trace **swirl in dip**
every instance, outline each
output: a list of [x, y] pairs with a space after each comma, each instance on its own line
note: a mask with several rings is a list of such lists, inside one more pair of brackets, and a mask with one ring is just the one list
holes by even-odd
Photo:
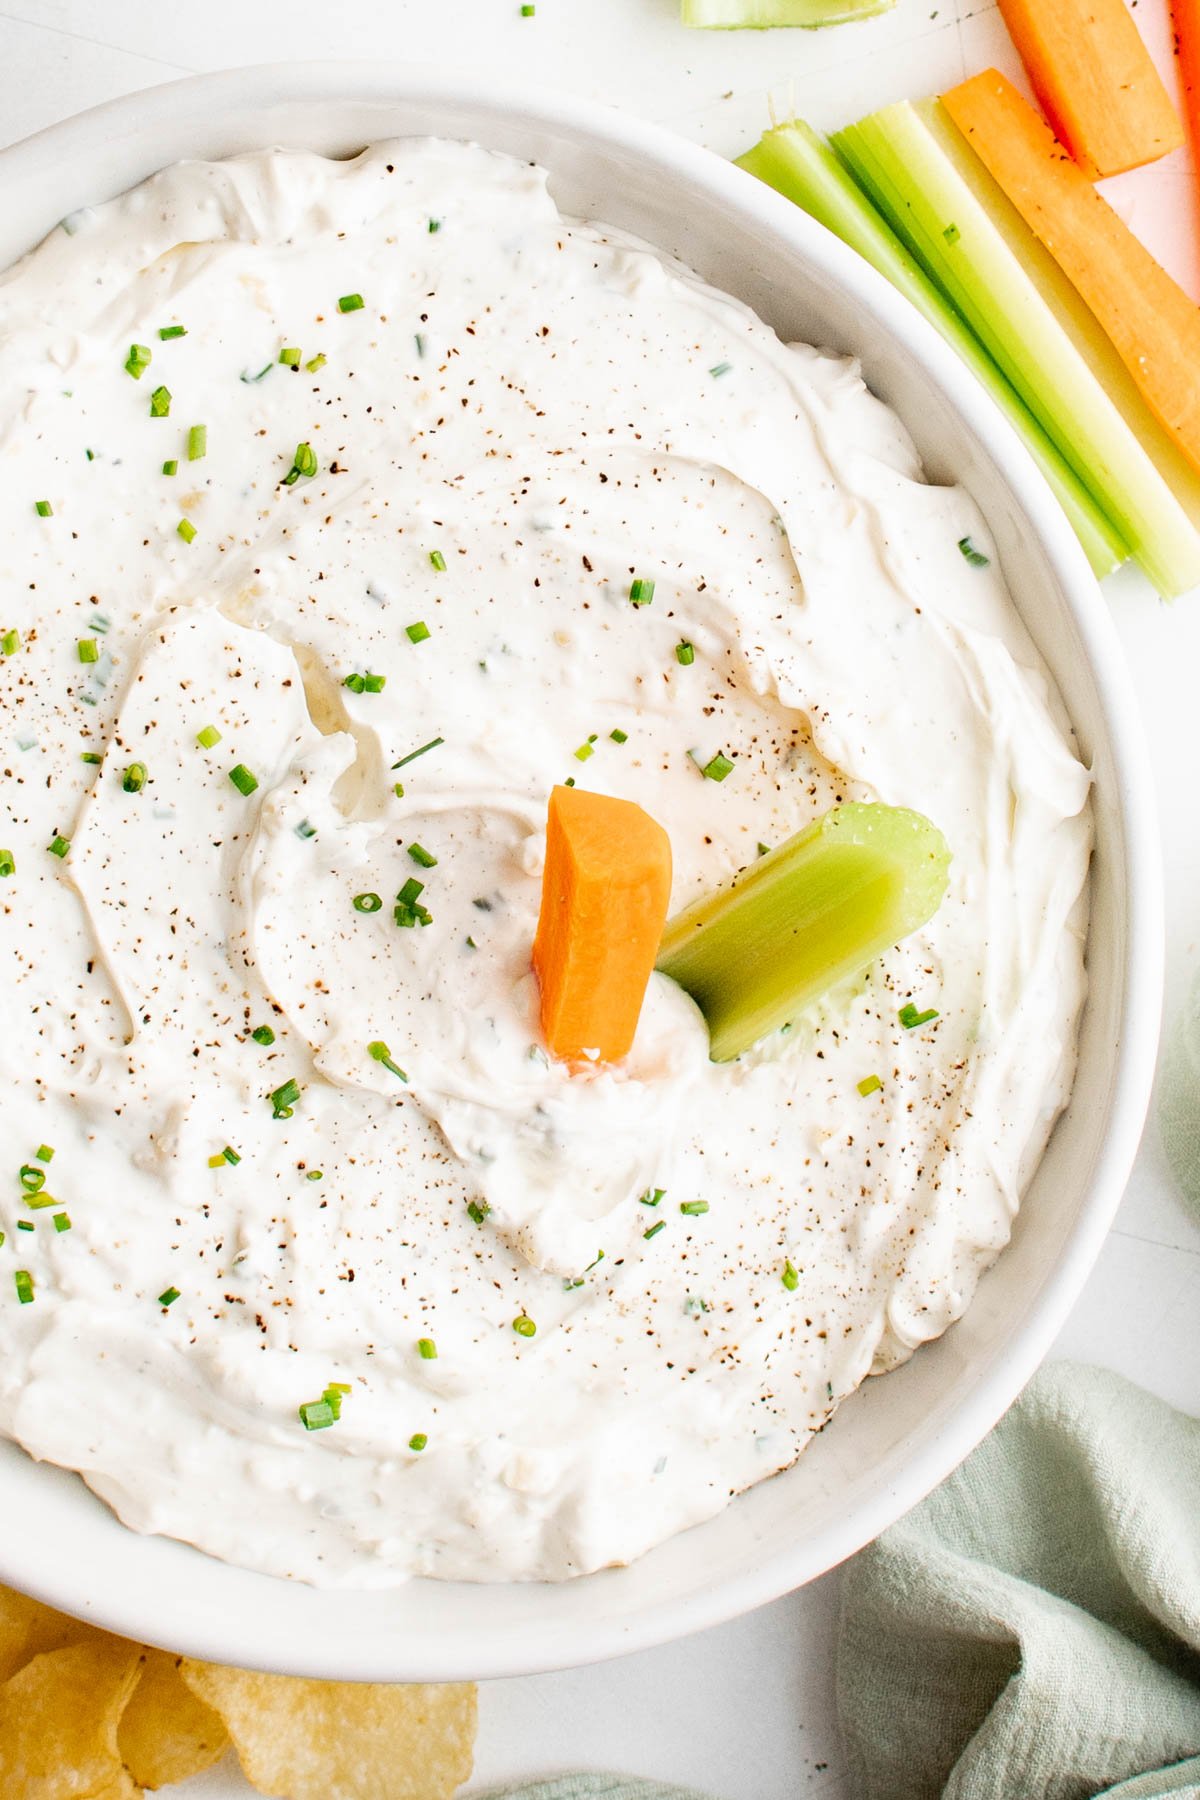
[[[0, 283], [3, 821], [1, 1134], [10, 1162], [0, 1255], [0, 1428], [34, 1454], [76, 1470], [134, 1529], [171, 1534], [240, 1564], [316, 1582], [381, 1587], [409, 1576], [558, 1579], [634, 1557], [794, 1460], [847, 1394], [947, 1328], [1007, 1239], [1021, 1191], [1070, 1088], [1083, 975], [1089, 779], [967, 495], [925, 483], [910, 441], [849, 361], [781, 342], [742, 306], [618, 234], [561, 218], [538, 170], [461, 144], [403, 141], [339, 162], [288, 152], [175, 168], [59, 229]], [[792, 1027], [721, 1067], [691, 999], [656, 974], [627, 1063], [573, 1075], [544, 1052], [531, 961], [549, 789], [565, 779], [642, 803], [670, 832], [678, 909], [841, 800], [883, 800], [928, 814], [953, 850], [950, 895], [931, 924]], [[306, 1430], [297, 1410], [335, 1385], [332, 1426]], [[719, 750], [734, 766], [720, 782], [700, 772]], [[906, 1004], [939, 1017], [905, 1030]]]

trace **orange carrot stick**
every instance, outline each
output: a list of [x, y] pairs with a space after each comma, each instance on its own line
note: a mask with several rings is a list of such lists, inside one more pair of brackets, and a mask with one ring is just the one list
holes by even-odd
[[1108, 176], [1151, 162], [1182, 145], [1183, 133], [1178, 116], [1124, 0], [999, 0], [1000, 11], [1052, 128], [1082, 168], [1092, 176]]
[[1100, 196], [1041, 119], [1002, 75], [991, 69], [942, 95], [943, 105], [1000, 186], [1050, 252], [1105, 331], [1149, 405], [1189, 460], [1200, 469], [1200, 309], [1161, 267]]
[[668, 913], [672, 867], [670, 842], [664, 829], [635, 803], [558, 785], [550, 795], [541, 910], [532, 958], [541, 988], [541, 1020], [547, 1044], [556, 1058], [616, 1062], [629, 1052]]
[[1196, 153], [1200, 158], [1200, 0], [1172, 0], [1172, 13], [1183, 88], [1184, 108], [1189, 130]]

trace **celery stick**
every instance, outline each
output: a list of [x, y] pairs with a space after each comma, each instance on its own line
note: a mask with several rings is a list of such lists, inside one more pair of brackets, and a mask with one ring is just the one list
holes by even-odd
[[949, 342], [1018, 431], [1070, 521], [1098, 578], [1110, 573], [1126, 559], [1128, 550], [1082, 481], [948, 301], [918, 265], [833, 151], [805, 122], [797, 120], [768, 131], [758, 145], [738, 159], [739, 166], [784, 194], [865, 258], [898, 289]]
[[896, 0], [682, 0], [682, 22], [688, 26], [722, 29], [785, 27], [820, 28], [879, 14], [892, 9]]
[[[1068, 299], [1069, 285], [1030, 231], [937, 101], [891, 105], [834, 135], [834, 147], [927, 273], [954, 305], [1086, 485], [1159, 592], [1169, 599], [1200, 584], [1200, 535], [1143, 441], [1105, 386], [1097, 367], [1097, 340], [1104, 336], [1079, 299]], [[1183, 462], [1139, 401], [1145, 431], [1160, 439], [1164, 465], [1168, 454]], [[1200, 484], [1189, 474], [1183, 483], [1195, 502], [1200, 499]]]
[[941, 833], [918, 813], [879, 804], [852, 803], [837, 807], [741, 872], [724, 888], [699, 900], [667, 923], [656, 968], [679, 983], [697, 1002], [709, 1025], [712, 1060], [731, 1060], [932, 918], [946, 893], [950, 855]]

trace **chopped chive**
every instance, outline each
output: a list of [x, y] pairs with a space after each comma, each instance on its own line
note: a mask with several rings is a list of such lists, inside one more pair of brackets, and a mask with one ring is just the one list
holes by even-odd
[[247, 369], [243, 370], [240, 376], [242, 382], [248, 384], [256, 384], [270, 374], [275, 365], [273, 362], [269, 362], [256, 372], [252, 372]]
[[362, 309], [364, 305], [363, 297], [357, 292], [339, 297], [338, 304], [339, 312], [348, 313]]
[[130, 793], [138, 793], [144, 788], [148, 777], [148, 771], [146, 765], [140, 762], [134, 762], [125, 770], [122, 780], [123, 791]]
[[21, 1231], [32, 1232], [36, 1229], [33, 1221], [18, 1220], [16, 1228]]
[[733, 366], [729, 361], [723, 361], [710, 368], [709, 372], [712, 377], [719, 378], [730, 372]]
[[89, 765], [98, 766], [102, 764], [104, 759], [102, 753], [92, 752], [83, 752], [81, 755], [81, 761]]
[[633, 605], [638, 606], [648, 605], [653, 601], [656, 583], [653, 579], [645, 578], [635, 578], [632, 583], [629, 592], [629, 599]]
[[415, 842], [408, 846], [408, 855], [420, 866], [427, 869], [437, 866], [438, 858], [433, 855], [419, 843]]
[[898, 1013], [898, 1021], [905, 1030], [912, 1030], [937, 1019], [940, 1015], [936, 1009], [929, 1009], [923, 1012], [919, 1012], [913, 1003], [909, 1002]]
[[394, 796], [397, 798], [403, 798], [405, 794], [404, 784], [401, 782], [396, 782], [393, 787]]
[[718, 752], [709, 762], [701, 767], [701, 773], [707, 779], [722, 783], [734, 769], [734, 762], [722, 752]]
[[428, 1444], [428, 1436], [424, 1433], [416, 1433], [409, 1439], [409, 1449], [415, 1452], [420, 1452], [425, 1450]]
[[221, 1168], [225, 1166], [225, 1158], [223, 1153], [218, 1152], [208, 1158], [207, 1166], [211, 1169]]
[[882, 1081], [878, 1075], [870, 1075], [857, 1083], [857, 1090], [861, 1096], [868, 1097], [882, 1088]]
[[430, 553], [429, 559], [432, 567], [436, 572], [445, 572], [447, 568], [446, 560], [443, 554], [440, 550], [435, 550]]
[[315, 1402], [302, 1403], [297, 1411], [306, 1430], [310, 1431], [330, 1427], [335, 1421], [336, 1415], [332, 1406], [328, 1400], [323, 1399]]
[[173, 477], [177, 474], [178, 468], [178, 461], [175, 459], [166, 459], [162, 465], [162, 475], [169, 477]]
[[19, 1181], [26, 1195], [39, 1193], [44, 1186], [46, 1177], [44, 1171], [27, 1164], [20, 1167], [19, 1174]]
[[526, 3], [521, 5], [520, 12], [520, 16], [524, 18], [534, 17], [536, 14], [536, 4]]
[[188, 437], [187, 456], [189, 461], [199, 460], [205, 457], [207, 453], [207, 425], [199, 424], [190, 428]]
[[311, 1182], [319, 1181], [323, 1179], [323, 1171], [319, 1169], [306, 1171], [306, 1179]]
[[592, 743], [585, 743], [574, 751], [574, 757], [582, 762], [591, 758], [595, 752]]
[[970, 537], [968, 536], [958, 541], [958, 549], [970, 566], [980, 568], [989, 566], [990, 558], [975, 547]]
[[226, 1145], [221, 1153], [222, 1160], [232, 1166], [237, 1166], [242, 1161], [240, 1154], [235, 1151], [231, 1146]]
[[244, 764], [237, 764], [229, 772], [229, 778], [231, 782], [244, 797], [251, 795], [259, 786], [258, 780]]
[[131, 345], [129, 355], [124, 365], [127, 372], [134, 378], [140, 380], [145, 368], [151, 364], [152, 354], [149, 347], [135, 343]]
[[262, 1025], [253, 1029], [251, 1036], [254, 1041], [263, 1046], [271, 1046], [275, 1041], [275, 1031], [268, 1025]]
[[157, 329], [160, 340], [166, 341], [179, 338], [188, 334], [185, 328], [179, 324]]
[[364, 684], [366, 694], [376, 694], [382, 692], [386, 684], [386, 676], [368, 671], [365, 676]]
[[406, 627], [406, 635], [413, 644], [417, 644], [429, 638], [431, 634], [427, 625], [423, 622], [418, 622]]
[[326, 356], [322, 353], [319, 353], [307, 361], [304, 366], [308, 372], [314, 373], [324, 366], [327, 360]]
[[789, 1291], [795, 1291], [799, 1284], [799, 1274], [790, 1259], [786, 1259], [781, 1277], [782, 1285]]
[[274, 1119], [290, 1119], [301, 1097], [300, 1087], [294, 1078], [290, 1078], [267, 1096], [272, 1104]]
[[85, 664], [93, 664], [99, 661], [100, 653], [100, 648], [96, 638], [82, 638], [77, 641], [77, 653], [79, 662]]
[[435, 218], [429, 218], [428, 223], [428, 233], [433, 234], [438, 233], [442, 227], [442, 220]]
[[47, 847], [49, 853], [61, 859], [66, 859], [70, 849], [70, 840], [64, 836], [56, 834]]
[[362, 914], [370, 915], [378, 912], [382, 909], [383, 903], [381, 897], [375, 892], [364, 892], [354, 896], [352, 903], [354, 910]]
[[628, 734], [624, 731], [618, 728], [614, 728], [609, 734], [611, 740], [620, 745], [622, 745], [628, 741]]
[[156, 418], [169, 416], [172, 398], [170, 391], [167, 387], [161, 385], [152, 392], [150, 402], [150, 416]]
[[438, 1352], [434, 1340], [430, 1338], [420, 1338], [417, 1342], [417, 1351], [422, 1360], [438, 1360]]
[[659, 1219], [642, 1233], [645, 1240], [650, 1240], [665, 1228], [666, 1224], [666, 1220]]
[[418, 903], [418, 897], [424, 890], [424, 884], [411, 877], [399, 891], [394, 911], [395, 922], [399, 927], [412, 928], [418, 925], [426, 926], [432, 923], [432, 916], [428, 909]]
[[436, 737], [412, 752], [404, 756], [390, 767], [395, 770], [405, 766], [433, 749], [442, 745], [445, 740], [441, 737]]
[[72, 1229], [72, 1222], [69, 1215], [65, 1212], [61, 1212], [53, 1215], [53, 1221], [55, 1232], [60, 1233]]
[[368, 1044], [367, 1048], [370, 1056], [403, 1082], [408, 1084], [408, 1077], [405, 1071], [396, 1064], [392, 1058], [387, 1045], [382, 1041], [375, 1041]]
[[365, 690], [365, 677], [357, 672], [353, 672], [344, 678], [343, 685], [351, 691], [357, 694], [362, 694]]
[[197, 734], [196, 742], [202, 749], [211, 749], [222, 740], [222, 734], [216, 727], [210, 724], [201, 729]]
[[180, 1290], [170, 1285], [165, 1291], [158, 1296], [158, 1304], [165, 1308], [173, 1304], [180, 1296]]
[[32, 1275], [26, 1270], [17, 1270], [14, 1274], [14, 1281], [18, 1299], [21, 1304], [28, 1304], [34, 1301], [34, 1283]]
[[468, 1216], [478, 1225], [482, 1225], [491, 1210], [490, 1204], [486, 1200], [480, 1201], [471, 1200], [467, 1205]]
[[659, 1187], [647, 1189], [640, 1199], [640, 1204], [652, 1207], [657, 1207], [665, 1195], [666, 1190]]
[[185, 517], [180, 520], [177, 526], [177, 533], [185, 542], [190, 544], [195, 538], [197, 534], [196, 529], [190, 520]]
[[0, 637], [0, 652], [6, 657], [14, 655], [21, 649], [21, 639], [19, 631], [15, 629], [7, 629]]
[[318, 473], [318, 460], [309, 442], [302, 442], [297, 445], [292, 464], [287, 473], [282, 479], [282, 485], [292, 485], [302, 476], [310, 479]]
[[298, 368], [301, 362], [302, 354], [299, 347], [282, 347], [279, 354], [279, 363], [289, 367]]
[[426, 353], [426, 339], [424, 335], [415, 333], [414, 340], [417, 355], [419, 359], [423, 359]]
[[297, 836], [303, 840], [310, 840], [316, 837], [317, 833], [316, 829], [309, 820], [305, 819], [299, 822], [294, 829]]
[[89, 448], [85, 449], [86, 460], [90, 462], [95, 460], [94, 452]]
[[9, 878], [16, 872], [16, 861], [12, 851], [7, 849], [0, 849], [0, 878]]
[[675, 653], [678, 663], [683, 666], [689, 666], [693, 664], [695, 659], [695, 648], [689, 641], [681, 641], [676, 647]]
[[528, 1339], [536, 1335], [537, 1328], [535, 1322], [523, 1313], [512, 1321], [512, 1329], [518, 1335]]
[[35, 502], [35, 510], [38, 516], [43, 518], [53, 516], [53, 511], [51, 503], [46, 500], [39, 500]]
[[679, 1208], [680, 1214], [688, 1216], [701, 1216], [710, 1210], [708, 1201], [703, 1200], [694, 1200], [681, 1203]]
[[54, 1148], [43, 1144], [38, 1149], [35, 1153], [37, 1160], [47, 1164], [53, 1160], [55, 1153]]

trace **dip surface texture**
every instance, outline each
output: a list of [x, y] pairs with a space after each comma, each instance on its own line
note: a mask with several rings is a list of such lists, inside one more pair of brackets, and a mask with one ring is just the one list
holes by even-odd
[[[282, 152], [169, 170], [113, 204], [74, 217], [0, 282], [2, 906], [0, 1431], [82, 1476], [133, 1528], [178, 1536], [237, 1563], [318, 1583], [384, 1587], [408, 1576], [558, 1579], [632, 1558], [793, 1461], [846, 1395], [952, 1323], [1008, 1237], [1021, 1191], [1069, 1090], [1082, 994], [1090, 783], [969, 498], [925, 483], [905, 432], [844, 359], [784, 346], [751, 313], [635, 243], [559, 217], [540, 171], [460, 144], [402, 142], [341, 162]], [[881, 800], [927, 813], [953, 850], [950, 895], [932, 923], [853, 984], [733, 1065], [712, 1065], [701, 1016], [674, 984], [654, 976], [628, 1064], [572, 1076], [544, 1054], [531, 963], [549, 789], [566, 779], [641, 803], [670, 833], [677, 910], [841, 800]], [[905, 1030], [905, 1005], [940, 1016]]]

